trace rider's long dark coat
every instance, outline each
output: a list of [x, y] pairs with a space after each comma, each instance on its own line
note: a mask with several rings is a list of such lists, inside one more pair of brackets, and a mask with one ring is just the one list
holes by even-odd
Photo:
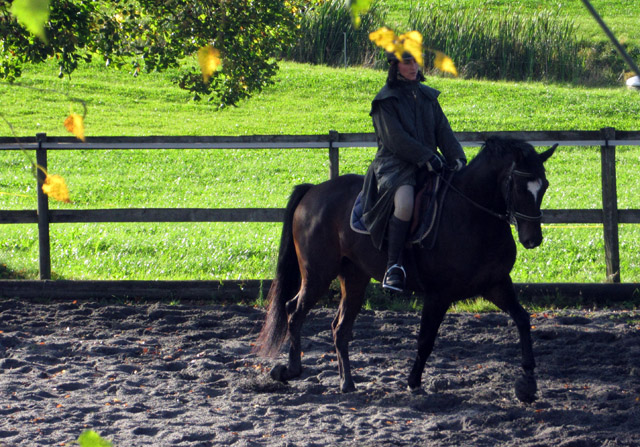
[[453, 165], [456, 159], [465, 157], [464, 151], [455, 136], [446, 117], [443, 112], [437, 99], [440, 92], [417, 82], [399, 82], [397, 86], [385, 85], [372, 101], [371, 114], [378, 144], [378, 151], [365, 177], [363, 196], [363, 220], [371, 234], [374, 245], [381, 250], [383, 244], [387, 225], [393, 211], [393, 200], [396, 189], [403, 184], [415, 185], [416, 174], [439, 148], [448, 163]]

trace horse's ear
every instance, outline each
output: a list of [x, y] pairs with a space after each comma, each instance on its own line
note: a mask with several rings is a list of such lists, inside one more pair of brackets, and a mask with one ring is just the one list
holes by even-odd
[[547, 161], [553, 154], [558, 145], [558, 143], [556, 143], [549, 149], [539, 154], [540, 159], [543, 163]]

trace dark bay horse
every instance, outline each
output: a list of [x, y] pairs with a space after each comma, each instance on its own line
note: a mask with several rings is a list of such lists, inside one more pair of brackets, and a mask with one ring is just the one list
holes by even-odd
[[[510, 274], [516, 258], [516, 247], [509, 223], [516, 224], [519, 241], [526, 248], [536, 248], [542, 241], [540, 205], [548, 185], [543, 164], [554, 152], [556, 146], [538, 154], [530, 144], [519, 140], [490, 138], [470, 164], [452, 177], [449, 192], [441, 209], [441, 224], [435, 245], [429, 249], [414, 244], [406, 249], [407, 289], [421, 293], [424, 297], [418, 340], [418, 352], [408, 379], [408, 388], [413, 391], [419, 391], [426, 361], [432, 351], [439, 327], [449, 306], [457, 300], [482, 296], [512, 317], [520, 334], [523, 374], [516, 382], [516, 395], [522, 402], [532, 402], [536, 396], [535, 362], [532, 350], [529, 315], [518, 302]], [[373, 246], [369, 236], [353, 231], [350, 226], [350, 212], [363, 183], [363, 176], [345, 175], [317, 185], [303, 184], [294, 188], [286, 209], [276, 274], [267, 297], [269, 304], [265, 322], [257, 341], [255, 351], [264, 356], [276, 356], [286, 339], [290, 342], [288, 365], [275, 365], [270, 374], [276, 380], [285, 381], [301, 375], [301, 329], [308, 312], [328, 289], [333, 279], [338, 277], [341, 285], [341, 300], [332, 327], [343, 393], [356, 389], [351, 373], [348, 349], [354, 323], [364, 301], [365, 290], [372, 277], [381, 282], [386, 266], [386, 254]]]

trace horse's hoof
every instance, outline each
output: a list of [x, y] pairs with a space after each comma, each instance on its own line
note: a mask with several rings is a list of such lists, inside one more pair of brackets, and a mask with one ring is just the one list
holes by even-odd
[[525, 373], [521, 377], [516, 380], [515, 387], [515, 392], [517, 399], [526, 404], [531, 404], [536, 400], [537, 384], [534, 375]]
[[422, 388], [421, 383], [421, 377], [419, 376], [416, 378], [414, 374], [410, 374], [408, 378], [407, 385], [407, 390], [413, 394], [415, 394], [419, 393]]
[[425, 394], [425, 393], [421, 386], [417, 386], [413, 387], [410, 385], [409, 386], [408, 384], [407, 389], [410, 393], [414, 395], [418, 395]]
[[270, 372], [270, 375], [273, 380], [278, 381], [284, 383], [286, 383], [287, 379], [287, 374], [286, 376], [287, 368], [285, 365], [280, 364], [273, 367]]
[[343, 383], [341, 386], [341, 392], [344, 393], [348, 393], [353, 392], [357, 389], [356, 388], [353, 382], [349, 383]]

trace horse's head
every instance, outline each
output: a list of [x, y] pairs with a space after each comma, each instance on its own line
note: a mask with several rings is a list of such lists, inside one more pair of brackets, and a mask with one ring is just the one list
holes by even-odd
[[516, 140], [512, 140], [512, 148], [513, 160], [503, 173], [502, 191], [506, 205], [506, 211], [510, 222], [514, 224], [518, 233], [519, 240], [525, 248], [530, 249], [539, 246], [542, 242], [541, 222], [542, 218], [541, 203], [549, 184], [545, 174], [544, 163], [555, 151], [557, 144], [545, 151], [538, 154], [530, 144]]

